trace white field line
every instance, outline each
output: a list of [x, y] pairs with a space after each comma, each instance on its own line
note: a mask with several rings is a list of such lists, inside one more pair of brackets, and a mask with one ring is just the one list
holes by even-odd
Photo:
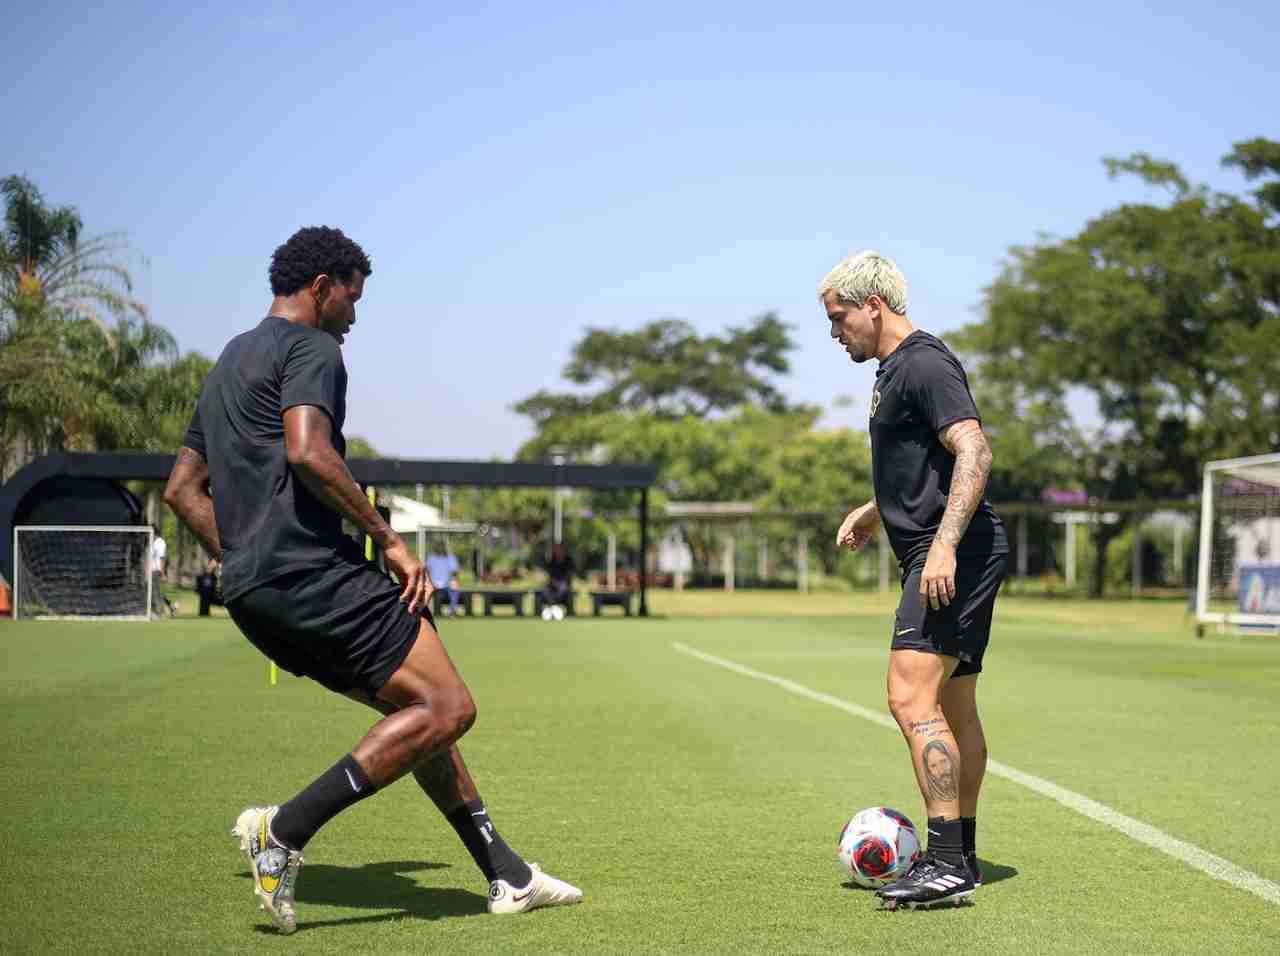
[[[1115, 829], [1135, 840], [1179, 860], [1217, 879], [1258, 896], [1270, 903], [1280, 906], [1280, 885], [1242, 868], [1229, 861], [1176, 838], [1144, 822], [1125, 815], [1083, 795], [1059, 786], [1049, 781], [993, 760], [988, 760], [987, 772], [1022, 785], [1083, 815]], [[765, 673], [701, 651], [679, 642], [673, 642], [672, 647], [678, 652], [745, 676], [772, 684], [796, 695], [822, 703], [885, 727], [898, 730], [896, 722], [886, 715], [827, 694], [816, 691], [788, 679]]]

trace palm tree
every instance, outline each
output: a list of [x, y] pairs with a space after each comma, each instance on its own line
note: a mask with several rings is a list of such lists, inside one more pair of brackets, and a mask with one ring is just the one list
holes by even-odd
[[123, 260], [128, 247], [119, 233], [82, 239], [82, 219], [73, 207], [49, 207], [35, 185], [20, 175], [0, 180], [5, 205], [4, 228], [0, 236], [0, 477], [27, 458], [58, 449], [147, 448], [156, 438], [155, 415], [164, 415], [171, 405], [193, 405], [198, 388], [182, 377], [192, 393], [183, 401], [156, 380], [161, 366], [172, 364], [178, 352], [169, 331], [149, 320], [145, 306], [133, 297], [133, 280]]
[[82, 239], [83, 222], [74, 206], [49, 207], [38, 189], [27, 177], [12, 175], [0, 181], [0, 190], [5, 202], [4, 231], [0, 239], [0, 322], [20, 320], [42, 312], [61, 317], [79, 316], [95, 322], [110, 338], [110, 328], [101, 316], [102, 310], [117, 318], [136, 316], [146, 319], [146, 307], [133, 297], [133, 277], [121, 261], [128, 248], [123, 236], [117, 233]]

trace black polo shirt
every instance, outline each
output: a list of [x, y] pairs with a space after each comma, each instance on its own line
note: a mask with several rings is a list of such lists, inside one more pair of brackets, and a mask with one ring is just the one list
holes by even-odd
[[[955, 355], [936, 337], [916, 329], [879, 365], [871, 404], [870, 427], [874, 484], [878, 509], [894, 551], [904, 571], [923, 562], [945, 512], [955, 458], [938, 440], [939, 431], [964, 418], [980, 420], [964, 371]], [[1008, 553], [1009, 547], [1003, 524], [984, 497], [957, 549], [957, 554], [969, 556]]]
[[341, 430], [345, 419], [347, 375], [338, 342], [325, 332], [269, 315], [255, 328], [231, 339], [206, 379], [184, 444], [202, 454], [208, 463], [217, 526], [222, 550], [222, 583], [224, 600], [230, 601], [254, 587], [296, 570], [326, 568], [337, 553], [342, 534], [340, 516], [318, 500], [289, 467], [285, 451], [283, 412], [292, 406], [313, 405], [325, 411], [333, 421], [332, 442], [340, 455], [345, 455], [345, 441]]

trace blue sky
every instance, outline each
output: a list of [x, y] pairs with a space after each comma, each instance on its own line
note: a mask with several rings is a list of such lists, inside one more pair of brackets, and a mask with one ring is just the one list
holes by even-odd
[[6, 10], [9, 91], [0, 136], [0, 173], [25, 172], [53, 203], [78, 205], [90, 233], [125, 230], [139, 256], [139, 293], [183, 346], [215, 356], [228, 337], [257, 322], [270, 302], [265, 269], [272, 249], [300, 225], [337, 224], [364, 245], [375, 265], [345, 357], [351, 374], [347, 433], [364, 435], [385, 453], [408, 457], [509, 457], [531, 431], [509, 406], [542, 387], [556, 387], [571, 344], [588, 325], [633, 328], [657, 317], [684, 317], [709, 334], [773, 308], [792, 326], [799, 344], [784, 392], [828, 408], [827, 424], [863, 426], [875, 362], [854, 368], [829, 338], [814, 286], [845, 253], [872, 246], [895, 258], [909, 279], [912, 321], [941, 335], [972, 320], [1008, 246], [1074, 232], [1090, 217], [1123, 201], [1159, 198], [1136, 182], [1107, 180], [1100, 157], [1142, 151], [1179, 162], [1192, 179], [1238, 192], [1245, 184], [1217, 163], [1235, 140], [1278, 136], [1275, 55], [1280, 3], [915, 4], [869, 12], [853, 4], [645, 3], [316, 6], [285, 2], [186, 10], [171, 4], [59, 4]]

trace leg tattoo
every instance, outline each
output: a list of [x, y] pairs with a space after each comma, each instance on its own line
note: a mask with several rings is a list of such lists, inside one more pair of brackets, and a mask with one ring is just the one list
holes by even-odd
[[924, 767], [926, 781], [931, 798], [940, 801], [948, 801], [958, 799], [958, 786], [955, 757], [944, 741], [934, 739], [926, 744], [922, 752], [922, 763]]

